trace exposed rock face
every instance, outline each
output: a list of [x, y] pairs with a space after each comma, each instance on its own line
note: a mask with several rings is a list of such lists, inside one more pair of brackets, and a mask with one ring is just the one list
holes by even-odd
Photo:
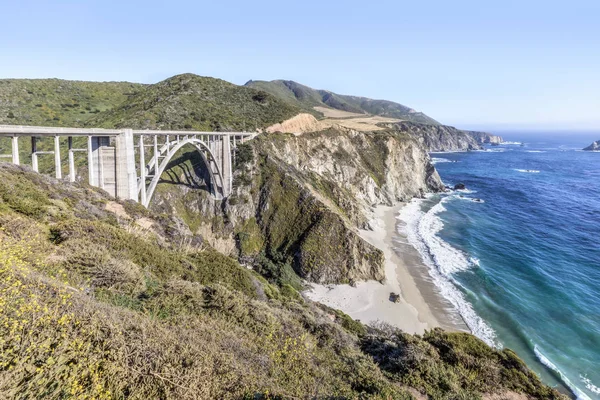
[[279, 132], [287, 132], [296, 133], [311, 132], [320, 130], [321, 126], [319, 122], [313, 115], [306, 113], [302, 113], [280, 123], [275, 124], [266, 128], [266, 132], [270, 133]]
[[503, 138], [500, 136], [478, 131], [464, 131], [473, 137], [481, 144], [500, 144], [503, 142]]
[[583, 150], [588, 151], [600, 151], [600, 140], [593, 142], [591, 145], [583, 149]]
[[[234, 191], [224, 204], [216, 204], [209, 196], [195, 195], [189, 187], [178, 189], [168, 184], [165, 190], [158, 190], [152, 206], [157, 211], [179, 215], [190, 224], [194, 233], [201, 234], [214, 248], [217, 244], [225, 248], [235, 240], [241, 258], [250, 262], [261, 252], [272, 258], [289, 262], [300, 276], [310, 281], [321, 283], [349, 283], [370, 279], [381, 280], [385, 278], [382, 253], [362, 239], [357, 232], [357, 228], [368, 228], [372, 206], [379, 204], [389, 205], [432, 191], [443, 190], [443, 185], [426, 152], [418, 142], [407, 135], [391, 129], [374, 132], [359, 132], [338, 126], [325, 131], [299, 135], [276, 133], [260, 135], [238, 149], [238, 164], [234, 177]], [[177, 174], [184, 176], [183, 169]]]
[[403, 121], [401, 122], [389, 125], [392, 128], [408, 134], [417, 140], [429, 151], [465, 151], [482, 149], [482, 145], [488, 143], [498, 143], [503, 141], [501, 137], [481, 132], [468, 131], [460, 130], [454, 127], [442, 125], [424, 125]]
[[362, 240], [356, 232], [356, 227], [369, 228], [370, 206], [378, 204], [391, 204], [443, 188], [440, 178], [430, 162], [427, 154], [417, 142], [406, 136], [393, 131], [366, 133], [337, 127], [320, 133], [306, 133], [300, 136], [275, 134], [258, 137], [252, 144], [254, 160], [236, 172], [236, 187], [226, 206], [228, 217], [236, 227], [237, 236], [243, 256], [250, 256], [264, 247], [270, 253], [287, 257], [301, 276], [311, 281], [322, 283], [352, 282], [368, 279], [384, 280], [383, 259], [381, 252]]

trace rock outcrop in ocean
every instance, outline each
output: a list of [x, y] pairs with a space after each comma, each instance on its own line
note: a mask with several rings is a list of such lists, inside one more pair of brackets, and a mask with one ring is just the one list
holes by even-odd
[[593, 142], [592, 144], [582, 150], [587, 151], [600, 151], [600, 140]]

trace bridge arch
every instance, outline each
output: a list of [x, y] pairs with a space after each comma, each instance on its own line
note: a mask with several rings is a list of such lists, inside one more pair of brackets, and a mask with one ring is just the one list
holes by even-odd
[[204, 165], [208, 168], [209, 175], [211, 180], [210, 185], [212, 195], [218, 199], [226, 196], [225, 189], [225, 183], [221, 167], [213, 150], [205, 141], [193, 137], [177, 141], [172, 144], [165, 144], [165, 154], [159, 164], [157, 170], [154, 156], [146, 167], [151, 179], [150, 183], [145, 187], [144, 182], [141, 182], [142, 177], [139, 184], [138, 191], [146, 190], [145, 201], [142, 202], [145, 207], [148, 207], [150, 203], [161, 177], [170, 162], [180, 149], [187, 145], [194, 146], [204, 161]]
[[[67, 139], [68, 163], [68, 179], [73, 182], [77, 179], [77, 172], [74, 154], [78, 152], [87, 153], [87, 176], [89, 184], [101, 188], [116, 198], [138, 201], [147, 207], [151, 200], [161, 176], [179, 149], [188, 144], [193, 145], [198, 151], [206, 165], [212, 194], [219, 199], [230, 195], [233, 183], [233, 160], [236, 156], [237, 144], [254, 138], [258, 133], [246, 132], [222, 132], [133, 129], [78, 128], [0, 125], [0, 138], [5, 137], [11, 139], [11, 155], [0, 154], [0, 158], [9, 157], [15, 165], [20, 163], [19, 150], [19, 138], [30, 137], [31, 149], [31, 165], [34, 171], [38, 172], [38, 154], [54, 154], [56, 179], [62, 179], [61, 139]], [[38, 138], [54, 137], [54, 151], [38, 151]], [[150, 162], [146, 164], [145, 157], [148, 151], [152, 156]], [[74, 140], [78, 137], [87, 139], [87, 146], [84, 140]], [[144, 144], [145, 139], [154, 143]], [[139, 139], [139, 145], [135, 143], [135, 138]]]

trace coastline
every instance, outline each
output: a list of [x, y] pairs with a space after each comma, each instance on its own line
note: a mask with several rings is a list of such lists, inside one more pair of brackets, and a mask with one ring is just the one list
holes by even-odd
[[[373, 209], [372, 231], [359, 229], [359, 234], [363, 239], [383, 252], [385, 259], [384, 267], [386, 279], [383, 284], [376, 281], [366, 281], [357, 283], [355, 287], [348, 285], [327, 285], [311, 284], [312, 289], [303, 292], [310, 299], [341, 310], [355, 319], [367, 324], [379, 321], [388, 323], [399, 328], [408, 333], [422, 334], [426, 330], [438, 327], [453, 331], [468, 331], [467, 327], [454, 313], [450, 304], [437, 291], [417, 250], [409, 244], [404, 235], [398, 231], [401, 224], [397, 217], [405, 202], [394, 206], [378, 206]], [[400, 301], [396, 303], [390, 301], [390, 293], [400, 294]]]

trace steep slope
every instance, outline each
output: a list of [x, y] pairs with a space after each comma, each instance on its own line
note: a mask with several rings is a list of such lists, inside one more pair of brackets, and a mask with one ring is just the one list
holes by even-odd
[[[234, 177], [234, 193], [228, 198], [224, 208], [215, 204], [195, 182], [204, 181], [195, 165], [202, 163], [189, 153], [180, 156], [188, 165], [181, 168], [174, 166], [172, 174], [165, 175], [151, 207], [161, 213], [175, 213], [184, 217], [194, 231], [201, 232], [216, 246], [231, 253], [236, 246], [242, 259], [251, 264], [262, 255], [273, 261], [288, 265], [299, 276], [310, 281], [322, 283], [348, 283], [371, 279], [384, 280], [383, 259], [382, 253], [360, 238], [355, 228], [369, 228], [372, 206], [376, 204], [391, 204], [433, 191], [441, 190], [443, 186], [425, 151], [407, 135], [390, 130], [363, 132], [337, 127], [319, 132], [297, 135], [276, 133], [260, 135], [238, 149], [238, 161]], [[172, 185], [184, 181], [186, 185]]]
[[494, 143], [501, 143], [503, 138], [483, 132], [466, 131], [458, 129], [454, 127], [442, 125], [430, 125], [418, 124], [402, 121], [402, 122], [391, 124], [383, 124], [390, 128], [406, 133], [421, 143], [425, 149], [430, 152], [439, 151], [457, 151], [478, 150], [483, 148], [483, 144]]
[[599, 151], [600, 149], [600, 140], [594, 142], [587, 147], [582, 150], [589, 151]]
[[22, 167], [0, 163], [0, 360], [0, 393], [2, 398], [201, 399], [334, 398], [414, 399], [413, 393], [435, 399], [521, 398], [562, 400], [562, 396], [542, 383], [511, 350], [493, 350], [471, 335], [434, 330], [422, 336], [410, 336], [387, 326], [367, 327], [340, 312], [302, 299], [291, 285], [270, 284], [257, 273], [210, 249], [201, 239], [186, 233], [177, 219], [156, 215], [131, 202], [117, 203], [98, 190], [57, 181]]
[[127, 102], [88, 121], [88, 125], [108, 127], [126, 127], [148, 129], [188, 129], [217, 131], [232, 130], [241, 130], [254, 131], [287, 119], [299, 113], [300, 109], [289, 104], [266, 92], [242, 86], [238, 86], [219, 79], [184, 73], [146, 87], [140, 92], [129, 98]]
[[252, 81], [246, 82], [246, 86], [252, 87], [263, 90], [311, 113], [315, 113], [314, 107], [322, 106], [353, 113], [378, 115], [379, 116], [394, 118], [427, 124], [438, 124], [438, 122], [422, 113], [417, 112], [410, 108], [394, 102], [383, 100], [376, 100], [363, 97], [341, 95], [325, 90], [316, 90], [293, 81], [280, 80], [270, 81]]
[[9, 79], [0, 81], [0, 124], [21, 125], [65, 126], [80, 127], [97, 114], [113, 108], [120, 104], [141, 90], [145, 85], [125, 82], [95, 82], [73, 81], [54, 79]]

